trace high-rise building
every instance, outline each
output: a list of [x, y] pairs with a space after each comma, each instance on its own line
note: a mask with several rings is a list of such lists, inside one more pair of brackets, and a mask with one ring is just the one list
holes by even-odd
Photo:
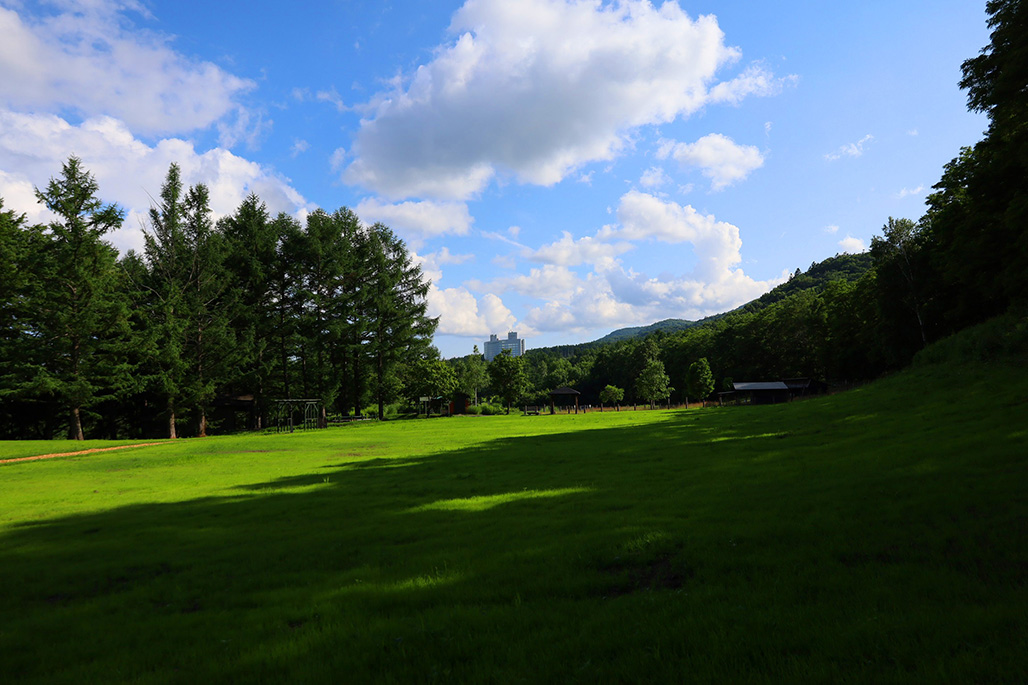
[[490, 339], [484, 343], [484, 357], [487, 362], [491, 361], [504, 350], [510, 350], [513, 357], [524, 355], [525, 349], [525, 340], [518, 338], [517, 332], [509, 332], [506, 339], [501, 339], [495, 334], [491, 334]]

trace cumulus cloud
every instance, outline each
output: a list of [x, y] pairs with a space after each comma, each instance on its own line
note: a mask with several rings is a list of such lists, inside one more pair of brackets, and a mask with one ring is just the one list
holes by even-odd
[[838, 225], [828, 225], [824, 228], [824, 232], [831, 234], [834, 234], [838, 232], [840, 228]]
[[656, 240], [668, 243], [690, 243], [697, 258], [696, 275], [701, 280], [712, 281], [722, 277], [727, 270], [741, 261], [740, 251], [742, 244], [737, 227], [729, 223], [717, 221], [713, 215], [702, 215], [690, 205], [683, 206], [673, 202], [666, 202], [652, 195], [632, 190], [622, 197], [617, 213], [620, 225], [603, 227], [597, 236], [602, 239], [616, 238], [629, 241]]
[[578, 277], [566, 267], [553, 265], [546, 265], [541, 268], [532, 268], [528, 274], [498, 278], [488, 282], [477, 280], [470, 281], [465, 285], [472, 290], [494, 293], [500, 293], [512, 291], [525, 296], [554, 301], [567, 301], [578, 286]]
[[199, 153], [191, 142], [175, 138], [163, 139], [152, 145], [137, 140], [122, 121], [109, 117], [98, 117], [73, 125], [55, 115], [29, 115], [0, 110], [0, 168], [17, 171], [0, 171], [0, 196], [5, 197], [5, 207], [26, 213], [36, 220], [45, 220], [45, 211], [27, 191], [33, 186], [44, 187], [50, 177], [58, 176], [63, 162], [71, 155], [81, 157], [85, 168], [96, 177], [102, 200], [120, 204], [128, 213], [124, 228], [108, 237], [118, 249], [140, 249], [142, 245], [141, 221], [159, 191], [171, 162], [180, 164], [184, 184], [206, 183], [209, 187], [212, 211], [218, 216], [232, 213], [250, 192], [258, 194], [273, 214], [282, 211], [297, 214], [313, 208], [286, 179], [256, 163], [219, 148]]
[[583, 264], [606, 266], [612, 263], [615, 258], [634, 248], [630, 243], [622, 241], [614, 243], [588, 236], [576, 240], [570, 232], [564, 231], [561, 239], [534, 250], [524, 250], [523, 256], [532, 261], [561, 266], [577, 266]]
[[389, 226], [398, 234], [412, 244], [417, 245], [429, 238], [447, 234], [466, 235], [473, 220], [465, 203], [457, 202], [411, 201], [393, 204], [387, 203], [377, 198], [367, 198], [358, 203], [355, 211], [362, 220], [368, 223], [380, 222]]
[[427, 302], [427, 312], [429, 316], [439, 317], [438, 333], [444, 335], [484, 337], [496, 331], [516, 329], [516, 320], [511, 311], [496, 294], [488, 293], [478, 299], [464, 287], [440, 289], [433, 286], [428, 293]]
[[411, 253], [412, 262], [421, 266], [426, 277], [434, 283], [438, 283], [443, 278], [442, 267], [451, 264], [461, 264], [472, 260], [476, 257], [472, 254], [452, 254], [447, 247], [443, 247], [439, 251], [422, 255], [415, 252]]
[[839, 160], [843, 157], [859, 157], [863, 155], [867, 146], [874, 141], [874, 136], [869, 133], [855, 143], [849, 143], [842, 146], [836, 151], [825, 155], [825, 159], [831, 161]]
[[640, 126], [664, 123], [693, 113], [709, 103], [735, 103], [747, 96], [772, 94], [777, 86], [773, 75], [756, 65], [728, 82], [715, 82], [718, 71], [739, 59], [740, 50], [728, 46], [714, 16], [689, 17], [675, 1], [655, 6], [646, 0], [607, 3], [564, 0], [468, 0], [454, 15], [450, 28], [455, 40], [437, 50], [433, 59], [391, 90], [379, 94], [364, 107], [365, 115], [351, 151], [355, 157], [344, 173], [344, 180], [392, 198], [419, 197], [466, 199], [480, 192], [496, 176], [512, 176], [522, 183], [553, 185], [586, 162], [613, 159], [626, 145], [631, 132]]
[[659, 167], [649, 167], [642, 175], [639, 182], [641, 186], [648, 188], [659, 188], [671, 182], [671, 180], [665, 172], [663, 168]]
[[680, 143], [673, 141], [663, 141], [657, 152], [658, 158], [666, 158], [670, 156], [681, 163], [701, 168], [701, 173], [712, 180], [712, 190], [721, 190], [736, 182], [744, 179], [753, 171], [763, 165], [764, 160], [759, 150], [754, 146], [738, 145], [730, 138], [720, 134], [709, 134], [692, 143]]
[[238, 103], [238, 97], [255, 86], [252, 81], [236, 77], [213, 64], [188, 59], [174, 50], [168, 37], [128, 25], [123, 18], [123, 10], [145, 11], [139, 3], [96, 0], [92, 2], [61, 5], [61, 12], [28, 18], [11, 7], [0, 7], [0, 74], [0, 105], [16, 110], [74, 111], [87, 118], [103, 114], [118, 118], [139, 134], [165, 134], [202, 129], [231, 116], [227, 131], [244, 140], [237, 130], [248, 125], [259, 125]]
[[865, 243], [863, 240], [847, 235], [847, 237], [839, 241], [838, 245], [842, 248], [845, 253], [856, 254], [865, 252], [867, 248]]
[[[623, 195], [617, 210], [618, 223], [601, 228], [594, 237], [576, 239], [566, 232], [561, 240], [524, 254], [530, 259], [549, 262], [547, 266], [528, 273], [468, 286], [498, 292], [512, 291], [545, 301], [529, 311], [522, 323], [540, 331], [563, 331], [638, 324], [666, 318], [698, 318], [730, 309], [759, 296], [788, 277], [784, 272], [779, 278], [759, 281], [748, 276], [737, 266], [741, 261], [741, 242], [737, 227], [695, 210], [635, 190]], [[624, 266], [616, 257], [644, 240], [675, 244], [690, 243], [697, 264], [687, 273], [652, 276]], [[595, 270], [583, 277], [566, 267], [592, 262]]]

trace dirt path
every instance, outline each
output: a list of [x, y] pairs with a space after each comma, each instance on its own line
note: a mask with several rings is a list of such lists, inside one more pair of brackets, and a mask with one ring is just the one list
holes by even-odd
[[148, 443], [143, 443], [102, 448], [96, 448], [72, 452], [56, 453], [0, 460], [0, 464], [12, 463], [48, 459], [62, 457], [83, 455], [93, 453], [157, 445], [166, 443], [160, 442], [152, 442]]

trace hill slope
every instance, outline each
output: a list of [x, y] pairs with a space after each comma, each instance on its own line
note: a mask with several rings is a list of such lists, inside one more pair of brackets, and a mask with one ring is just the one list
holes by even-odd
[[[814, 263], [804, 272], [795, 275], [787, 281], [756, 299], [739, 307], [734, 311], [755, 312], [803, 290], [823, 288], [827, 283], [837, 280], [856, 281], [873, 266], [870, 253], [855, 254], [837, 255], [818, 263]], [[567, 356], [598, 346], [634, 338], [643, 338], [657, 331], [672, 333], [702, 325], [719, 319], [732, 312], [725, 312], [694, 321], [673, 318], [642, 326], [618, 329], [594, 341], [584, 343], [531, 349], [528, 353], [545, 354], [555, 353]]]

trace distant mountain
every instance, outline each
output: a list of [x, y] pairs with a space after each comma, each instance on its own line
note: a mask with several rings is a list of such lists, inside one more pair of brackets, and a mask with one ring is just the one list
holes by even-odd
[[859, 280], [872, 266], [872, 258], [869, 252], [858, 254], [841, 254], [813, 264], [804, 272], [797, 271], [789, 280], [756, 299], [733, 310], [694, 321], [679, 319], [668, 319], [645, 326], [618, 329], [597, 340], [576, 345], [564, 345], [551, 348], [537, 348], [529, 353], [569, 356], [591, 348], [634, 338], [643, 338], [657, 331], [673, 333], [705, 324], [735, 312], [754, 313], [798, 292], [811, 289], [821, 289], [830, 282], [838, 280], [851, 281]]
[[594, 344], [604, 344], [637, 337], [645, 337], [657, 331], [662, 331], [670, 333], [688, 329], [700, 325], [714, 317], [710, 317], [699, 321], [693, 321], [678, 319], [668, 319], [645, 326], [637, 327], [629, 327], [616, 330], [595, 341]]

